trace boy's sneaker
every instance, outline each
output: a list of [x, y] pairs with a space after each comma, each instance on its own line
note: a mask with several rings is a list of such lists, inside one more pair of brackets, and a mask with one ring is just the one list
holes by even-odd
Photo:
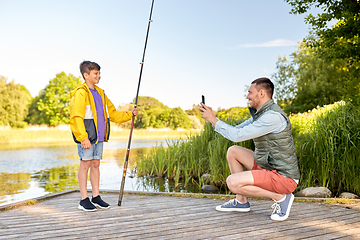
[[98, 197], [92, 197], [92, 200], [91, 200], [94, 205], [102, 209], [106, 209], [110, 208], [110, 205], [101, 199], [100, 195], [96, 196]]
[[272, 205], [273, 210], [274, 209], [272, 214], [271, 217], [272, 220], [282, 221], [287, 219], [289, 215], [292, 204], [294, 200], [294, 195], [291, 193], [287, 194], [286, 195], [285, 200], [281, 202], [280, 203], [276, 202]]
[[233, 199], [227, 202], [222, 205], [217, 206], [216, 209], [217, 211], [232, 212], [230, 211], [245, 212], [249, 212], [250, 210], [250, 206], [249, 202], [243, 204], [241, 203], [236, 199]]
[[78, 209], [86, 211], [96, 211], [97, 209], [90, 201], [88, 197], [80, 201], [79, 206], [78, 204]]

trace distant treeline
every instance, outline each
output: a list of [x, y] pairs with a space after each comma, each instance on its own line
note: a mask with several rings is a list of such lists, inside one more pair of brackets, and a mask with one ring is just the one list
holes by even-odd
[[[5, 77], [0, 76], [0, 126], [9, 126], [17, 128], [22, 128], [29, 124], [34, 125], [39, 125], [44, 124], [50, 126], [55, 126], [61, 124], [69, 124], [70, 118], [69, 103], [70, 105], [70, 91], [74, 89], [82, 83], [80, 77], [76, 77], [71, 74], [68, 75], [61, 71], [55, 78], [50, 80], [47, 86], [39, 92], [39, 95], [33, 98], [25, 86], [19, 84], [15, 84], [14, 81], [8, 82]], [[139, 96], [137, 108], [139, 112], [134, 124], [134, 128], [167, 128], [176, 129], [180, 128], [189, 129], [202, 129], [205, 123], [201, 116], [199, 109], [199, 105], [193, 105], [191, 109], [183, 111], [180, 107], [174, 108], [170, 108], [154, 98]], [[224, 117], [229, 117], [235, 113], [243, 112], [247, 112], [247, 108], [235, 107], [230, 109], [219, 109], [217, 113]], [[134, 105], [130, 103], [118, 107], [118, 110], [123, 111], [132, 109]], [[131, 121], [119, 125], [124, 128], [130, 128]]]

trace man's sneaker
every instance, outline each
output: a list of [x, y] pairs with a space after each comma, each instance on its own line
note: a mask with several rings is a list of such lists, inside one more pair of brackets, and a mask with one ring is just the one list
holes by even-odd
[[80, 201], [79, 206], [78, 204], [78, 209], [86, 211], [96, 211], [97, 209], [90, 201], [88, 197]]
[[92, 200], [91, 200], [94, 205], [102, 209], [106, 209], [110, 208], [110, 205], [101, 199], [100, 195], [96, 196], [98, 197], [92, 197]]
[[250, 210], [250, 206], [249, 202], [243, 204], [241, 203], [236, 199], [233, 199], [227, 202], [222, 205], [217, 206], [216, 209], [217, 211], [232, 212], [230, 211], [245, 212], [249, 212]]
[[294, 199], [294, 195], [291, 193], [287, 194], [286, 195], [285, 200], [281, 202], [280, 203], [276, 202], [272, 205], [273, 210], [274, 209], [272, 214], [271, 217], [272, 220], [282, 221], [287, 219], [289, 215], [292, 204]]

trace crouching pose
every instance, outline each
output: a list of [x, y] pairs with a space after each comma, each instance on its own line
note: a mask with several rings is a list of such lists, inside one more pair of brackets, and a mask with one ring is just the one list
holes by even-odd
[[[246, 196], [271, 198], [276, 202], [272, 205], [274, 209], [271, 215], [271, 219], [281, 221], [288, 218], [294, 198], [292, 193], [296, 188], [300, 177], [297, 158], [292, 135], [290, 120], [277, 104], [275, 104], [272, 98], [274, 90], [274, 84], [267, 78], [260, 78], [253, 81], [248, 91], [247, 99], [250, 101], [250, 112], [252, 117], [239, 125], [234, 127], [227, 124], [217, 119], [215, 114], [211, 108], [201, 103], [200, 110], [202, 114], [202, 118], [211, 123], [214, 127], [216, 131], [226, 138], [234, 142], [238, 142], [253, 139], [255, 146], [255, 152], [239, 146], [233, 146], [228, 149], [227, 158], [231, 174], [227, 179], [227, 186], [232, 192], [236, 194], [236, 198], [222, 205], [215, 207], [219, 211], [233, 211], [246, 212], [250, 211], [250, 205]], [[245, 168], [249, 170], [245, 172]]]

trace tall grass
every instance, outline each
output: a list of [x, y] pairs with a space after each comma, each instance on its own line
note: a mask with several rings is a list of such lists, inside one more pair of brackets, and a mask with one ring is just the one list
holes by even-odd
[[[301, 179], [297, 190], [312, 186], [321, 186], [328, 187], [337, 196], [344, 191], [349, 191], [360, 195], [360, 112], [358, 108], [350, 103], [339, 102], [334, 104], [315, 109], [309, 112], [290, 116], [297, 155], [299, 160]], [[191, 181], [201, 187], [204, 183], [200, 177], [207, 172], [211, 175], [210, 183], [226, 190], [226, 178], [230, 173], [226, 158], [227, 149], [234, 144], [254, 150], [253, 140], [239, 143], [234, 143], [226, 139], [214, 131], [212, 126], [207, 123], [203, 132], [196, 136], [190, 137], [185, 141], [168, 142], [167, 146], [159, 146], [135, 161], [141, 175], [154, 175], [174, 180], [178, 182], [180, 178], [185, 178], [185, 184]], [[235, 125], [241, 123], [243, 119], [236, 120], [226, 119], [227, 124]]]
[[358, 108], [350, 103], [338, 102], [338, 103], [315, 109], [308, 113], [291, 116], [291, 119], [296, 128], [301, 130], [295, 134], [295, 139], [301, 174], [300, 185], [301, 188], [312, 186], [321, 186], [328, 187], [336, 195], [344, 191], [348, 191], [360, 194], [360, 130], [360, 112]]
[[[206, 123], [202, 133], [193, 137], [189, 136], [187, 140], [181, 140], [174, 142], [167, 142], [167, 146], [159, 146], [153, 149], [148, 153], [137, 159], [136, 164], [138, 168], [138, 172], [141, 176], [150, 175], [154, 175], [160, 177], [166, 177], [171, 180], [175, 180], [175, 185], [183, 177], [185, 186], [190, 182], [197, 184], [200, 188], [204, 183], [201, 176], [208, 172], [211, 176], [209, 180], [211, 183], [225, 189], [226, 185], [225, 180], [230, 173], [227, 163], [226, 157], [227, 149], [231, 146], [235, 144], [228, 140], [224, 138], [213, 130], [212, 124]], [[253, 148], [252, 140], [247, 142], [237, 143], [236, 145]], [[244, 120], [234, 120], [228, 119], [227, 123], [238, 124]]]

